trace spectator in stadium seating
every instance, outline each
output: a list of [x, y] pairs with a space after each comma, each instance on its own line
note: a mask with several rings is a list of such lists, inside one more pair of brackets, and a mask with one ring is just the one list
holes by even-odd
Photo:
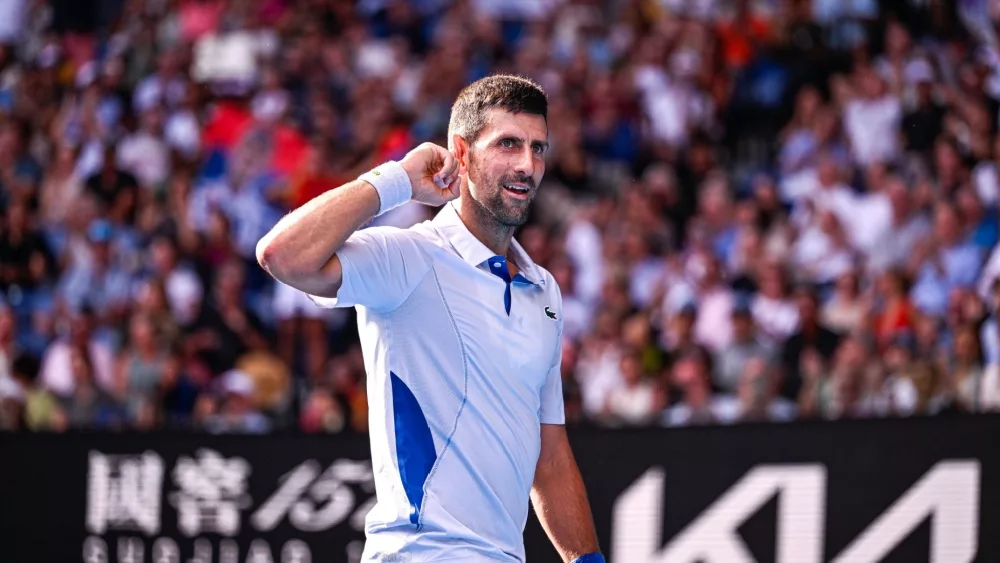
[[254, 384], [252, 378], [240, 370], [231, 370], [222, 375], [219, 381], [221, 398], [217, 413], [208, 416], [204, 423], [206, 430], [212, 433], [239, 433], [256, 434], [269, 432], [271, 425], [270, 421], [257, 410], [253, 402], [254, 392]]
[[672, 364], [682, 357], [689, 353], [697, 353], [707, 358], [711, 357], [710, 351], [695, 340], [694, 327], [697, 316], [697, 306], [693, 303], [686, 303], [669, 319], [669, 325], [662, 331], [660, 344], [666, 353], [666, 363]]
[[75, 261], [63, 275], [59, 289], [59, 295], [69, 309], [78, 310], [86, 306], [95, 313], [99, 324], [117, 323], [127, 318], [125, 314], [131, 297], [131, 275], [122, 269], [115, 259], [114, 248], [114, 231], [112, 225], [104, 220], [98, 220], [89, 225], [88, 234], [90, 261]]
[[113, 393], [116, 389], [114, 375], [114, 354], [109, 345], [95, 336], [94, 329], [96, 318], [92, 310], [86, 307], [68, 314], [66, 334], [49, 345], [42, 359], [40, 379], [47, 388], [60, 397], [70, 397], [75, 393], [76, 387], [80, 382], [91, 388], [95, 389], [94, 393]]
[[176, 360], [170, 356], [169, 349], [164, 341], [156, 331], [155, 325], [150, 317], [137, 314], [130, 319], [128, 338], [116, 361], [116, 385], [127, 399], [127, 406], [132, 417], [138, 420], [140, 413], [152, 405], [159, 405], [168, 383], [166, 379], [171, 368], [170, 364]]
[[79, 176], [75, 166], [78, 154], [78, 148], [65, 140], [58, 143], [53, 161], [46, 171], [40, 187], [38, 196], [39, 214], [39, 226], [44, 230], [57, 230], [63, 227], [69, 216], [77, 210], [78, 200], [84, 189], [84, 182]]
[[871, 312], [871, 297], [862, 294], [860, 285], [861, 281], [856, 271], [848, 270], [836, 280], [832, 294], [822, 306], [821, 315], [821, 322], [835, 332], [842, 334], [849, 334], [868, 329], [870, 322], [868, 318]]
[[815, 86], [807, 85], [800, 89], [796, 96], [794, 112], [791, 118], [779, 134], [778, 140], [781, 146], [778, 158], [778, 162], [783, 175], [792, 175], [813, 164], [819, 144], [816, 136], [815, 125], [823, 108], [823, 100], [819, 91]]
[[368, 427], [367, 380], [365, 373], [364, 359], [359, 344], [355, 343], [339, 358], [331, 361], [330, 379], [331, 387], [338, 401], [347, 414], [351, 429], [358, 432], [366, 432]]
[[774, 348], [772, 343], [758, 335], [750, 305], [745, 298], [738, 298], [732, 310], [732, 320], [733, 334], [732, 343], [715, 355], [714, 368], [712, 375], [713, 388], [720, 392], [736, 395], [746, 370], [745, 366], [751, 359], [760, 359], [771, 365], [774, 359]]
[[316, 387], [310, 393], [303, 407], [298, 426], [305, 432], [314, 433], [322, 432], [327, 433], [336, 433], [344, 429], [346, 422], [344, 414], [330, 391], [322, 387]]
[[941, 318], [923, 314], [917, 314], [915, 318], [913, 333], [916, 342], [917, 358], [932, 364], [942, 371], [948, 363], [949, 351], [953, 343], [949, 325]]
[[162, 280], [171, 313], [177, 320], [182, 325], [192, 322], [199, 311], [203, 298], [204, 289], [201, 281], [192, 270], [181, 262], [176, 241], [165, 235], [155, 237], [150, 243], [148, 254], [150, 261], [147, 277], [154, 277]]
[[956, 202], [962, 226], [961, 230], [967, 234], [970, 243], [979, 249], [981, 255], [985, 256], [996, 244], [1000, 235], [1000, 226], [996, 209], [985, 207], [979, 195], [971, 186], [966, 185], [958, 189], [955, 195]]
[[994, 139], [990, 153], [985, 155], [973, 168], [971, 172], [971, 183], [985, 206], [991, 209], [995, 209], [1000, 199], [1000, 163], [1000, 140]]
[[134, 314], [141, 315], [149, 319], [163, 346], [167, 348], [172, 348], [178, 344], [181, 335], [177, 320], [172, 316], [169, 308], [167, 294], [162, 279], [151, 277], [136, 283], [133, 298], [132, 310]]
[[[98, 373], [98, 357], [92, 354], [86, 347], [74, 344], [68, 347], [65, 353], [67, 365], [65, 368], [67, 376], [72, 379], [72, 388], [68, 395], [62, 395], [61, 401], [69, 427], [80, 429], [121, 429], [125, 427], [129, 418], [127, 410], [120, 400], [121, 396], [118, 389], [113, 388], [113, 384], [102, 384], [94, 378]], [[46, 368], [52, 369], [52, 360], [46, 357], [47, 361], [43, 366], [43, 378]]]
[[913, 63], [905, 70], [906, 78], [915, 88], [915, 99], [912, 104], [910, 111], [906, 112], [902, 121], [901, 131], [905, 139], [904, 145], [907, 150], [916, 152], [928, 157], [942, 130], [944, 117], [946, 110], [934, 97], [934, 74], [931, 65], [925, 61], [921, 60]]
[[25, 203], [35, 199], [43, 173], [41, 166], [28, 150], [28, 143], [32, 130], [32, 125], [27, 120], [15, 119], [10, 119], [0, 124], [0, 194], [5, 194], [0, 199], [0, 209], [5, 204], [11, 201], [19, 201]]
[[254, 403], [260, 412], [277, 424], [285, 424], [289, 418], [293, 395], [293, 386], [300, 382], [293, 381], [290, 367], [276, 354], [267, 349], [256, 349], [248, 352], [241, 356], [236, 364], [236, 369], [243, 372], [253, 380], [254, 386]]
[[881, 379], [877, 374], [877, 367], [869, 363], [867, 347], [859, 337], [848, 337], [841, 341], [827, 371], [821, 367], [822, 357], [812, 350], [806, 358], [805, 376], [800, 398], [800, 408], [803, 414], [827, 419], [869, 417], [889, 414], [889, 398], [882, 393]]
[[932, 357], [932, 353], [923, 352], [920, 342], [913, 333], [903, 332], [897, 335], [889, 349], [884, 353], [891, 371], [887, 379], [889, 384], [894, 413], [901, 416], [936, 414], [950, 402], [952, 390], [943, 371], [943, 366]]
[[854, 161], [863, 166], [875, 162], [888, 162], [894, 160], [900, 153], [899, 141], [897, 133], [902, 117], [901, 101], [887, 88], [885, 81], [874, 68], [867, 65], [858, 65], [854, 70], [850, 83], [845, 79], [838, 81], [835, 87], [835, 93], [842, 111], [845, 131], [849, 140]]
[[609, 308], [603, 308], [596, 314], [594, 330], [584, 338], [580, 347], [580, 354], [575, 375], [580, 384], [584, 408], [588, 415], [593, 416], [598, 415], [604, 407], [609, 393], [615, 388], [621, 385], [622, 377], [620, 366], [622, 347], [617, 338], [620, 330], [621, 322], [617, 314]]
[[765, 421], [782, 422], [793, 420], [796, 415], [796, 403], [775, 395], [777, 379], [774, 375], [770, 358], [765, 356], [752, 356], [747, 359], [740, 374], [735, 394], [726, 394], [719, 398], [718, 407], [721, 422], [727, 423], [744, 422], [761, 422]]
[[831, 212], [842, 225], [851, 225], [855, 208], [855, 192], [844, 179], [845, 167], [832, 152], [827, 151], [820, 154], [815, 168], [794, 176], [786, 177], [782, 187], [782, 197], [793, 204], [792, 222], [801, 230], [826, 212]]
[[209, 213], [219, 210], [227, 217], [233, 228], [231, 239], [237, 252], [247, 260], [253, 259], [256, 243], [280, 216], [272, 202], [281, 198], [279, 186], [276, 182], [276, 173], [272, 172], [268, 164], [272, 157], [274, 148], [266, 135], [258, 130], [251, 130], [233, 151], [226, 164], [226, 173], [218, 178], [207, 179], [191, 191], [188, 205], [190, 223], [198, 232], [204, 232], [209, 226]]
[[170, 171], [170, 150], [163, 138], [163, 129], [165, 121], [164, 110], [158, 105], [151, 105], [147, 107], [137, 106], [137, 123], [122, 138], [117, 148], [116, 155], [117, 160], [124, 170], [130, 172], [145, 190], [158, 191], [167, 179]]
[[663, 413], [662, 422], [668, 426], [677, 426], [711, 424], [721, 422], [720, 402], [713, 398], [711, 390], [707, 359], [696, 353], [689, 353], [675, 362], [671, 372], [672, 396], [676, 391], [678, 395], [672, 406]]
[[735, 296], [733, 291], [724, 281], [718, 259], [713, 255], [705, 253], [700, 256], [702, 270], [696, 280], [696, 308], [697, 314], [694, 329], [695, 341], [704, 346], [714, 353], [724, 349], [732, 340], [731, 312]]
[[29, 209], [26, 203], [19, 201], [8, 206], [0, 234], [0, 293], [6, 294], [13, 301], [19, 302], [23, 299], [31, 296], [33, 290], [43, 285], [52, 268], [53, 258], [47, 243], [41, 233], [36, 229]]
[[949, 373], [954, 387], [955, 408], [963, 412], [974, 413], [995, 410], [1000, 406], [1000, 382], [996, 379], [999, 374], [994, 364], [984, 368], [982, 355], [979, 348], [979, 336], [973, 325], [963, 325], [955, 334], [955, 341]]
[[108, 144], [104, 148], [102, 161], [99, 170], [92, 175], [86, 178], [84, 184], [85, 192], [96, 200], [100, 207], [102, 215], [112, 215], [122, 220], [132, 216], [138, 201], [138, 193], [139, 185], [136, 177], [119, 166], [116, 145]]
[[892, 406], [891, 391], [887, 384], [886, 374], [883, 366], [874, 359], [874, 354], [869, 341], [861, 340], [865, 357], [865, 363], [860, 372], [859, 393], [855, 407], [855, 416], [862, 418], [877, 418], [892, 415]]
[[792, 249], [792, 263], [801, 273], [802, 277], [812, 283], [824, 286], [831, 285], [837, 278], [850, 270], [854, 260], [854, 252], [849, 239], [849, 232], [834, 212], [829, 210], [819, 212], [800, 233]]
[[799, 311], [794, 300], [789, 294], [788, 274], [780, 262], [772, 261], [765, 264], [761, 270], [758, 280], [759, 284], [759, 290], [755, 295], [750, 306], [754, 321], [763, 336], [780, 342], [792, 335], [800, 324]]
[[877, 244], [867, 252], [867, 272], [877, 275], [889, 269], [905, 267], [912, 258], [913, 253], [919, 243], [931, 234], [932, 225], [919, 208], [913, 190], [897, 176], [890, 176], [885, 182], [884, 191], [888, 198], [891, 210], [891, 223], [878, 240]]
[[201, 308], [192, 322], [182, 327], [188, 354], [192, 354], [199, 358], [212, 374], [219, 374], [231, 370], [242, 355], [249, 351], [262, 349], [265, 345], [263, 324], [254, 312], [243, 305], [245, 285], [245, 270], [242, 263], [234, 260], [225, 264], [216, 272], [210, 297], [202, 303]]
[[[832, 360], [842, 337], [824, 325], [819, 318], [819, 301], [816, 292], [807, 288], [798, 288], [795, 293], [795, 300], [798, 310], [798, 330], [784, 341], [781, 347], [781, 361], [783, 377], [780, 394], [786, 398], [794, 400], [798, 398], [807, 375], [815, 375], [815, 369], [808, 374], [802, 372], [803, 360], [813, 369], [817, 364], [812, 354], [818, 354], [822, 360], [819, 364], [824, 364]], [[809, 350], [809, 357], [803, 358], [805, 352]]]
[[723, 59], [730, 68], [738, 69], [750, 63], [757, 49], [767, 46], [774, 33], [773, 25], [770, 20], [755, 12], [749, 0], [736, 0], [732, 16], [719, 23], [716, 29], [721, 45]]
[[732, 287], [738, 291], [752, 291], [754, 287], [753, 279], [757, 277], [760, 257], [767, 254], [759, 217], [759, 212], [756, 202], [751, 199], [741, 201], [737, 204], [735, 214], [737, 218], [731, 242], [726, 250], [726, 254], [723, 258], [727, 279], [731, 280]]
[[23, 394], [24, 405], [23, 416], [24, 428], [33, 431], [60, 431], [66, 428], [67, 420], [57, 398], [47, 389], [38, 382], [40, 364], [37, 359], [24, 353], [14, 360], [11, 371], [13, 379], [18, 383]]
[[911, 330], [915, 327], [916, 312], [909, 298], [909, 291], [905, 273], [901, 270], [890, 270], [880, 274], [875, 284], [874, 291], [875, 307], [873, 318], [873, 329], [876, 342], [883, 348], [889, 343], [898, 331]]
[[290, 366], [295, 366], [298, 353], [298, 343], [302, 341], [305, 352], [305, 367], [303, 371], [311, 378], [316, 379], [327, 361], [326, 327], [327, 312], [314, 304], [305, 293], [276, 281], [273, 301], [274, 305], [274, 313], [278, 322], [277, 330], [278, 334], [277, 346], [280, 357]]
[[917, 248], [912, 262], [916, 276], [911, 292], [913, 302], [917, 309], [926, 314], [941, 317], [945, 312], [950, 291], [956, 288], [973, 286], [982, 261], [981, 253], [975, 246], [965, 241], [956, 209], [951, 203], [940, 202], [936, 205], [934, 211], [934, 236], [923, 240], [923, 244]]
[[213, 271], [218, 268], [224, 263], [238, 256], [231, 240], [232, 224], [226, 214], [219, 209], [210, 210], [207, 229], [201, 234], [201, 241], [192, 243], [192, 246], [200, 246], [197, 251], [198, 255], [198, 262], [208, 271]]
[[645, 425], [652, 421], [655, 414], [661, 410], [660, 398], [654, 383], [647, 378], [643, 368], [643, 361], [641, 353], [635, 350], [629, 350], [622, 355], [620, 362], [620, 369], [623, 379], [623, 384], [613, 389], [608, 395], [602, 413], [605, 424], [614, 425]]

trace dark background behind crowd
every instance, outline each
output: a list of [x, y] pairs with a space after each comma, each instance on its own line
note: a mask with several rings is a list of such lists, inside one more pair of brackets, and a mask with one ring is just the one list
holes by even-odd
[[[550, 159], [531, 221], [516, 234], [529, 253], [558, 279], [565, 299], [564, 386], [568, 419], [577, 423], [670, 425], [925, 415], [1000, 409], [1000, 334], [995, 317], [1000, 300], [997, 205], [1000, 201], [1000, 9], [987, 0], [360, 0], [4, 0], [0, 2], [0, 430], [197, 428], [213, 432], [257, 432], [296, 427], [313, 433], [366, 429], [365, 373], [352, 310], [321, 310], [295, 289], [275, 283], [255, 263], [255, 244], [285, 212], [428, 139], [444, 144], [450, 105], [462, 85], [493, 72], [513, 72], [536, 79], [550, 93]], [[377, 220], [404, 228], [432, 216], [433, 209], [411, 203]]]

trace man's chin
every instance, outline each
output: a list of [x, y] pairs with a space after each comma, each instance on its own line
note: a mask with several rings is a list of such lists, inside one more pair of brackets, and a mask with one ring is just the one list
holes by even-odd
[[500, 221], [507, 226], [516, 227], [521, 226], [527, 222], [530, 208], [531, 200], [522, 202], [517, 202], [513, 205], [506, 205], [504, 209], [496, 215]]
[[517, 228], [522, 226], [527, 223], [528, 217], [526, 214], [522, 216], [512, 217], [504, 217], [501, 221], [505, 226]]

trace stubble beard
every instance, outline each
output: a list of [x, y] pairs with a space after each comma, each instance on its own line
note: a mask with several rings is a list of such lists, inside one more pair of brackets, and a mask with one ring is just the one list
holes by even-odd
[[499, 177], [487, 177], [482, 171], [479, 158], [472, 152], [470, 162], [470, 179], [477, 187], [478, 197], [472, 195], [470, 189], [470, 195], [479, 216], [500, 231], [510, 231], [523, 225], [527, 222], [534, 193], [531, 199], [523, 203], [505, 198], [503, 183], [508, 182], [526, 182], [534, 191], [534, 183], [532, 178], [521, 178], [511, 175], [506, 175]]

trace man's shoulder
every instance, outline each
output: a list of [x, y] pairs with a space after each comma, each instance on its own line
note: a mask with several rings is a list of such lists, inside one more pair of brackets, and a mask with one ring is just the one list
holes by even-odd
[[555, 285], [556, 283], [554, 277], [548, 269], [537, 263], [534, 263], [534, 266], [540, 279], [545, 282], [546, 285]]
[[431, 221], [423, 221], [408, 227], [401, 227], [389, 225], [375, 225], [365, 228], [364, 231], [369, 231], [381, 234], [383, 236], [390, 237], [400, 240], [410, 240], [417, 244], [424, 244], [439, 245], [443, 237], [436, 229]]
[[547, 291], [557, 296], [561, 299], [562, 298], [561, 289], [554, 277], [549, 270], [536, 263], [535, 266], [538, 276], [544, 287]]
[[368, 244], [377, 244], [383, 246], [393, 246], [399, 251], [405, 254], [414, 256], [419, 255], [428, 256], [438, 249], [444, 246], [444, 240], [429, 222], [425, 221], [406, 228], [389, 225], [375, 225], [362, 228], [354, 233], [349, 240], [355, 243]]

